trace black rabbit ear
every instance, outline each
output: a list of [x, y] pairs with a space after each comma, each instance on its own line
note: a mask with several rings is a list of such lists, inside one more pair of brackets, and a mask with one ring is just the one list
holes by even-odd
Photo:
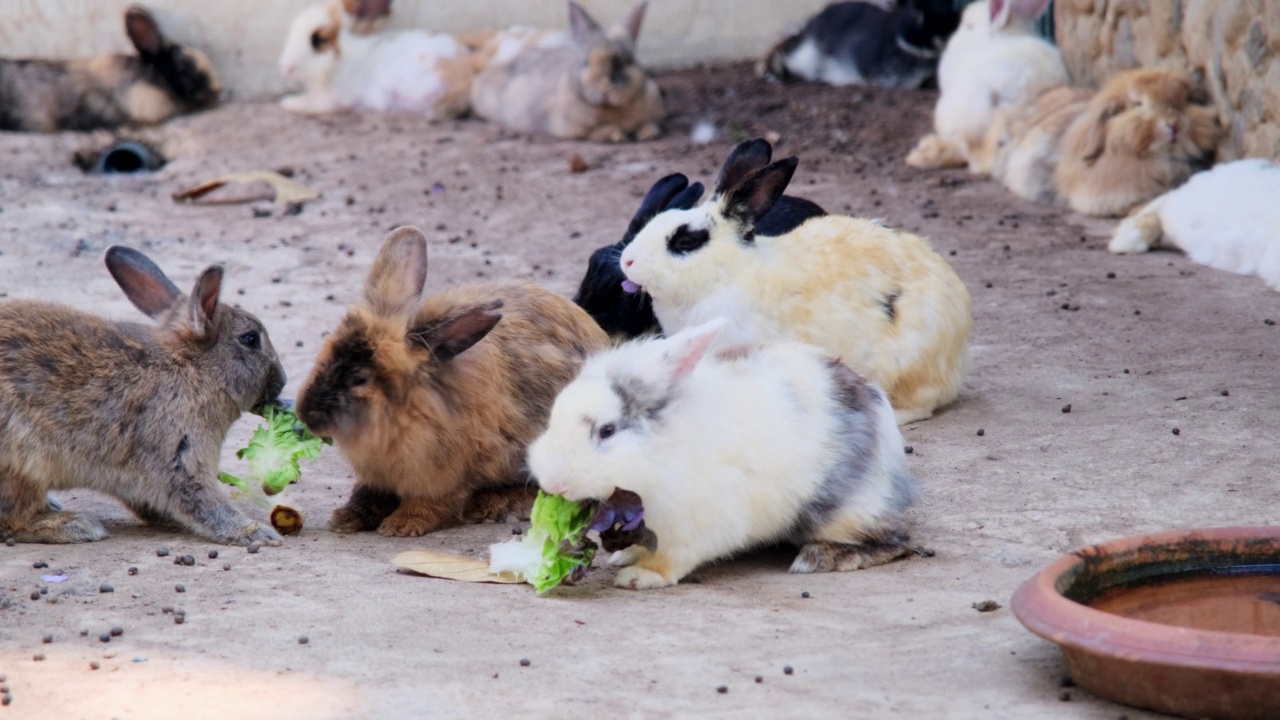
[[214, 320], [219, 301], [220, 291], [224, 273], [221, 265], [215, 265], [207, 268], [196, 282], [188, 302], [188, 321], [193, 332], [200, 337], [208, 337], [216, 332]]
[[685, 210], [693, 208], [701, 198], [705, 189], [701, 183], [694, 183], [674, 197], [665, 208], [669, 210], [674, 209]]
[[590, 44], [605, 36], [604, 30], [595, 19], [591, 17], [581, 5], [571, 0], [568, 2], [570, 25], [573, 38], [577, 44], [582, 45]]
[[430, 350], [435, 358], [442, 362], [448, 361], [470, 348], [485, 337], [497, 324], [502, 318], [502, 314], [496, 311], [503, 306], [503, 300], [496, 300], [485, 304], [472, 307], [426, 326], [412, 328], [407, 337], [410, 342]]
[[793, 175], [798, 164], [798, 158], [792, 156], [769, 165], [750, 175], [731, 190], [721, 202], [721, 211], [723, 215], [741, 224], [749, 231], [753, 230], [757, 222], [771, 211], [782, 196]]
[[153, 261], [137, 250], [121, 246], [113, 246], [107, 249], [104, 260], [109, 272], [131, 302], [147, 316], [155, 318], [169, 310], [182, 294], [176, 286]]
[[125, 29], [132, 43], [142, 56], [149, 56], [158, 54], [165, 45], [165, 40], [153, 17], [145, 8], [136, 5], [130, 7], [125, 13]]
[[755, 139], [741, 143], [734, 148], [721, 170], [715, 186], [715, 195], [722, 197], [729, 193], [751, 173], [765, 167], [771, 160], [772, 146], [765, 139]]
[[662, 178], [655, 183], [646, 194], [631, 221], [622, 239], [615, 247], [619, 249], [626, 247], [639, 231], [654, 217], [669, 207], [670, 202], [688, 187], [688, 178], [682, 174], [676, 173]]

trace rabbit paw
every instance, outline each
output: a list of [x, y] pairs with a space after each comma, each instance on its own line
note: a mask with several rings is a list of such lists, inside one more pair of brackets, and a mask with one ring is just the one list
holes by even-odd
[[815, 541], [804, 546], [789, 569], [791, 573], [843, 572], [867, 568], [891, 562], [910, 554], [912, 550], [907, 546], [905, 537], [894, 537], [888, 541], [880, 543], [845, 543], [825, 541]]
[[260, 525], [256, 522], [252, 522], [241, 529], [238, 535], [227, 540], [226, 544], [233, 545], [247, 546], [256, 543], [272, 546], [278, 546], [282, 544], [282, 538], [272, 527]]
[[397, 510], [386, 517], [378, 527], [378, 534], [388, 537], [418, 537], [439, 529], [455, 516], [448, 504], [423, 498], [405, 498]]
[[937, 135], [931, 134], [921, 139], [906, 158], [906, 163], [911, 166], [922, 169], [938, 169], [963, 167], [968, 164], [963, 153], [957, 148]]
[[637, 590], [661, 588], [675, 585], [676, 581], [667, 579], [657, 572], [634, 565], [621, 569], [614, 580], [617, 587]]
[[1161, 229], [1158, 216], [1139, 214], [1124, 220], [1118, 225], [1108, 246], [1109, 251], [1116, 254], [1130, 254], [1145, 253], [1152, 247], [1158, 244], [1161, 234]]
[[607, 562], [608, 567], [624, 567], [633, 565], [641, 559], [648, 551], [642, 546], [636, 545], [625, 549], [612, 553]]
[[635, 139], [642, 142], [652, 140], [658, 137], [661, 133], [660, 127], [655, 123], [646, 123], [637, 130], [635, 134]]
[[614, 126], [602, 126], [593, 130], [588, 136], [588, 141], [600, 143], [622, 143], [628, 140], [627, 134], [621, 128]]
[[16, 542], [31, 543], [65, 544], [97, 541], [107, 538], [109, 534], [97, 519], [87, 514], [63, 511], [38, 514], [30, 523], [24, 523], [19, 527], [14, 528], [12, 534]]

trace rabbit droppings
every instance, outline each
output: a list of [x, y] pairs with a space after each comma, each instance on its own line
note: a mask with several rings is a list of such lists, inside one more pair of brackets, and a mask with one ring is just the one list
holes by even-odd
[[281, 106], [296, 113], [318, 114], [350, 109], [390, 112], [417, 112], [439, 119], [460, 117], [470, 110], [470, 89], [476, 70], [472, 49], [451, 35], [420, 30], [357, 32], [377, 10], [389, 10], [386, 2], [362, 0], [347, 3], [347, 13], [335, 2], [306, 9], [293, 20], [279, 59], [279, 71], [286, 80], [302, 83], [304, 92], [282, 98]]
[[109, 321], [57, 304], [23, 300], [0, 302], [0, 534], [24, 542], [64, 543], [100, 540], [108, 535], [98, 520], [86, 514], [58, 511], [46, 501], [48, 491], [83, 487], [111, 494], [147, 522], [177, 521], [200, 536], [226, 544], [280, 543], [280, 536], [270, 527], [250, 520], [232, 505], [217, 479], [220, 452], [228, 429], [243, 412], [275, 399], [285, 384], [285, 374], [261, 322], [253, 315], [219, 302], [223, 272], [220, 266], [206, 268], [188, 299], [144, 254], [121, 246], [107, 249], [105, 264], [134, 306], [159, 322], [157, 327]]
[[447, 288], [425, 299], [422, 294], [427, 270], [427, 237], [417, 228], [401, 227], [387, 237], [365, 284], [364, 303], [351, 309], [325, 343], [296, 403], [299, 418], [317, 434], [331, 436], [353, 466], [357, 483], [348, 502], [331, 516], [330, 528], [341, 533], [376, 529], [386, 536], [420, 536], [452, 523], [527, 515], [534, 493], [523, 472], [526, 446], [543, 428], [556, 393], [573, 378], [587, 355], [608, 346], [608, 338], [585, 312], [568, 300], [528, 281], [506, 280]]
[[974, 173], [989, 173], [995, 158], [982, 152], [983, 140], [999, 109], [1030, 103], [1044, 91], [1068, 83], [1068, 75], [1061, 53], [1054, 45], [1035, 34], [1034, 23], [1047, 7], [1051, 0], [980, 0], [967, 6], [962, 14], [960, 26], [950, 38], [939, 62], [938, 73], [939, 96], [934, 113], [934, 132], [921, 139], [905, 160], [909, 165], [926, 169], [967, 166]]
[[803, 546], [790, 571], [799, 573], [853, 570], [885, 563], [908, 553], [901, 515], [915, 494], [915, 481], [906, 469], [903, 440], [884, 392], [814, 346], [791, 342], [707, 350], [725, 321], [718, 319], [664, 339], [639, 339], [589, 359], [578, 377], [556, 398], [548, 428], [529, 448], [529, 468], [544, 490], [574, 500], [605, 499], [618, 488], [638, 493], [645, 506], [645, 522], [658, 538], [655, 552], [634, 546], [613, 555], [610, 564], [627, 564], [615, 578], [618, 586], [640, 589], [672, 586], [700, 565], [763, 544], [787, 540]]
[[966, 367], [967, 343], [972, 324], [969, 293], [951, 267], [920, 237], [890, 229], [874, 221], [831, 215], [810, 218], [790, 233], [776, 237], [757, 236], [752, 229], [782, 195], [799, 161], [793, 157], [770, 164], [771, 146], [762, 139], [737, 145], [722, 169], [711, 200], [694, 209], [665, 211], [654, 218], [621, 254], [622, 269], [629, 280], [652, 295], [654, 310], [662, 328], [670, 334], [723, 315], [729, 322], [721, 337], [729, 344], [791, 339], [816, 344], [886, 390], [901, 424], [925, 418], [957, 396]]
[[[664, 210], [693, 208], [702, 196], [704, 188], [700, 182], [690, 185], [685, 175], [676, 173], [659, 179], [647, 193], [620, 241], [597, 249], [589, 258], [588, 267], [573, 300], [591, 315], [604, 330], [612, 336], [628, 339], [661, 332], [649, 295], [630, 285], [622, 271], [619, 260], [622, 252], [647, 223]], [[781, 235], [793, 230], [809, 218], [827, 214], [820, 206], [806, 199], [784, 195], [755, 227], [756, 234], [763, 236]]]
[[537, 34], [521, 28], [499, 34], [492, 42], [511, 51], [498, 50], [473, 83], [471, 99], [476, 115], [516, 130], [546, 134], [559, 138], [611, 142], [651, 139], [659, 134], [658, 122], [663, 114], [662, 96], [657, 84], [635, 58], [635, 46], [648, 2], [639, 3], [623, 25], [606, 32], [578, 3], [569, 1], [571, 40], [556, 34]]
[[200, 51], [167, 41], [147, 9], [132, 5], [125, 14], [125, 29], [138, 55], [112, 54], [72, 61], [0, 59], [0, 130], [50, 132], [60, 130], [82, 131], [130, 125], [151, 125], [176, 115], [215, 106], [222, 88], [207, 57]]

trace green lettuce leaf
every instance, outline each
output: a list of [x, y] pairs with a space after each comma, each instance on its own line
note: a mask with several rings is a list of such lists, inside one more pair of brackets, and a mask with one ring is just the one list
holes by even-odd
[[571, 583], [583, 578], [596, 552], [596, 545], [586, 535], [596, 510], [591, 505], [567, 500], [561, 497], [538, 492], [531, 514], [531, 527], [522, 539], [496, 544], [491, 547], [491, 571], [496, 572], [517, 572], [541, 594], [567, 581]]
[[314, 435], [300, 422], [292, 411], [281, 406], [269, 405], [263, 409], [263, 417], [266, 423], [255, 430], [247, 447], [237, 451], [237, 458], [249, 460], [248, 481], [220, 472], [220, 480], [244, 490], [248, 482], [258, 483], [267, 495], [277, 494], [301, 476], [299, 460], [317, 458], [324, 444], [332, 444], [332, 440]]

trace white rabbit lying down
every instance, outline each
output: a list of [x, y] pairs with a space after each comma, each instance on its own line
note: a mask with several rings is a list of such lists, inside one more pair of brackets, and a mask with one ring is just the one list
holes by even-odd
[[1108, 247], [1114, 253], [1140, 253], [1162, 244], [1180, 248], [1195, 262], [1218, 269], [1245, 275], [1258, 274], [1272, 289], [1280, 290], [1280, 165], [1256, 158], [1226, 163], [1195, 175], [1183, 185], [1162, 195], [1119, 224]]
[[637, 493], [644, 502], [646, 524], [658, 537], [655, 552], [636, 546], [614, 555], [610, 564], [631, 564], [615, 578], [618, 586], [642, 589], [673, 585], [701, 564], [762, 544], [789, 541], [803, 546], [790, 571], [803, 573], [859, 569], [891, 561], [908, 553], [901, 515], [915, 494], [915, 481], [906, 468], [902, 437], [884, 392], [814, 346], [792, 342], [709, 350], [725, 320], [718, 319], [665, 338], [635, 340], [590, 358], [577, 378], [557, 396], [546, 432], [529, 447], [528, 466], [543, 490], [574, 500], [609, 497], [617, 488]]

